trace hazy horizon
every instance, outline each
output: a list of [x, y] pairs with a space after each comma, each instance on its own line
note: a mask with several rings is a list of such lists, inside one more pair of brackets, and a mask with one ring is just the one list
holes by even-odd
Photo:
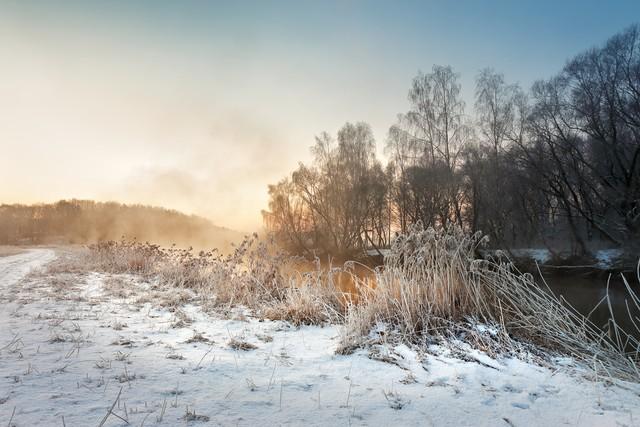
[[346, 121], [365, 121], [371, 124], [380, 156], [388, 128], [407, 107], [407, 91], [418, 70], [429, 71], [433, 64], [450, 65], [460, 74], [467, 108], [473, 107], [473, 82], [480, 69], [491, 66], [524, 88], [559, 71], [570, 56], [599, 44], [640, 17], [640, 3], [634, 2], [494, 2], [490, 5], [459, 1], [456, 11], [443, 2], [371, 2], [355, 1], [312, 3], [298, 2], [243, 2], [231, 5], [205, 2], [52, 2], [0, 1], [0, 50], [3, 54], [0, 82], [0, 181], [0, 203], [32, 203], [74, 198], [149, 204], [207, 217], [217, 225], [247, 232], [261, 225], [260, 210], [267, 206], [267, 184], [277, 182], [301, 160], [307, 160], [314, 136], [325, 130], [333, 134]]

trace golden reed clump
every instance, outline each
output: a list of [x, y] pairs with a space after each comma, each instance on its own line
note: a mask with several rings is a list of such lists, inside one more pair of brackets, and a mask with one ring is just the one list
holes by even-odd
[[[486, 240], [481, 234], [468, 235], [458, 228], [437, 231], [417, 224], [395, 240], [382, 268], [375, 269], [375, 288], [364, 288], [359, 301], [347, 314], [342, 342], [339, 351], [346, 352], [367, 344], [372, 330], [381, 323], [387, 326], [394, 338], [404, 342], [417, 344], [424, 343], [431, 337], [453, 335], [463, 330], [470, 331], [470, 325], [481, 323], [492, 326], [496, 331], [494, 337], [507, 353], [524, 343], [534, 344], [549, 351], [572, 356], [607, 376], [623, 379], [640, 380], [638, 340], [618, 327], [612, 314], [610, 334], [605, 333], [572, 307], [536, 282], [531, 274], [521, 274], [505, 256], [483, 260], [477, 252]], [[627, 285], [631, 300], [640, 307], [640, 300]]]

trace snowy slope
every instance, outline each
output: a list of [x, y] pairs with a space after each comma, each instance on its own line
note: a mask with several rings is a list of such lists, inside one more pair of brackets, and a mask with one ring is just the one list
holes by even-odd
[[[146, 300], [153, 287], [131, 276], [87, 275], [27, 275], [28, 271], [52, 259], [52, 251], [40, 250], [0, 259], [0, 418], [0, 425], [7, 425], [11, 416], [14, 426], [62, 426], [89, 426], [98, 426], [114, 403], [113, 413], [106, 419], [105, 426], [133, 425], [137, 426], [226, 425], [328, 425], [543, 426], [562, 425], [595, 426], [640, 425], [640, 388], [630, 383], [626, 389], [583, 379], [570, 366], [552, 370], [514, 359], [495, 360], [477, 351], [470, 351], [470, 362], [453, 358], [444, 348], [434, 347], [427, 355], [403, 346], [362, 350], [348, 357], [334, 354], [340, 332], [339, 326], [293, 328], [282, 322], [262, 321], [249, 317], [240, 309], [225, 316], [207, 314], [197, 305], [191, 304], [172, 309], [159, 307]], [[247, 350], [229, 348], [230, 339], [257, 347]]]

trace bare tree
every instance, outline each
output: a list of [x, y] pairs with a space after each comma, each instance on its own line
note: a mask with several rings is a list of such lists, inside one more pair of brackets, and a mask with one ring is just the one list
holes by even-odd
[[518, 197], [520, 192], [505, 192], [505, 185], [509, 185], [515, 172], [511, 163], [506, 163], [505, 149], [510, 149], [508, 145], [520, 132], [518, 117], [524, 102], [519, 86], [507, 84], [503, 75], [489, 68], [481, 71], [476, 80], [476, 126], [479, 142], [479, 148], [470, 151], [466, 161], [466, 169], [470, 176], [472, 193], [470, 197], [473, 213], [472, 229], [476, 230], [480, 229], [491, 236], [497, 243], [505, 243], [505, 234], [516, 204], [512, 197]]
[[392, 154], [392, 159], [397, 177], [394, 195], [397, 199], [396, 204], [402, 206], [397, 215], [401, 227], [406, 227], [406, 223], [420, 221], [427, 225], [437, 225], [447, 226], [451, 221], [463, 225], [462, 215], [464, 195], [461, 191], [461, 177], [458, 173], [461, 159], [460, 154], [468, 138], [469, 129], [465, 122], [464, 103], [461, 98], [458, 76], [450, 67], [434, 66], [430, 74], [419, 73], [413, 81], [409, 92], [410, 110], [405, 114], [399, 116], [398, 124], [390, 128], [386, 151]]
[[388, 205], [386, 176], [375, 156], [375, 142], [369, 125], [362, 123], [347, 123], [339, 130], [336, 141], [327, 133], [320, 134], [312, 148], [314, 163], [310, 166], [301, 165], [292, 173], [291, 180], [285, 180], [270, 189], [269, 211], [263, 213], [267, 226], [292, 247], [304, 246], [305, 251], [318, 250], [340, 256], [363, 250], [369, 246], [380, 246], [388, 243]]
[[529, 125], [533, 136], [527, 152], [541, 151], [542, 155], [530, 156], [530, 164], [544, 179], [544, 190], [556, 199], [572, 232], [582, 251], [586, 250], [586, 239], [596, 236], [617, 244], [637, 238], [640, 225], [639, 205], [640, 201], [640, 70], [640, 36], [638, 26], [634, 26], [609, 40], [604, 47], [592, 49], [570, 61], [561, 74], [549, 80], [535, 83], [532, 92], [535, 101]]

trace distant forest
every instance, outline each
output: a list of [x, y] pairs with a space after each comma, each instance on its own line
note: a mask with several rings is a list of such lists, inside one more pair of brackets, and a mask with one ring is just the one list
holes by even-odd
[[104, 203], [87, 200], [64, 200], [51, 204], [21, 205], [0, 205], [0, 244], [43, 244], [70, 243], [83, 244], [106, 240], [133, 239], [167, 245], [176, 244], [183, 247], [190, 246], [200, 249], [217, 247], [222, 250], [229, 248], [231, 243], [241, 240], [243, 235], [235, 231], [216, 226], [206, 219], [196, 216], [191, 216], [172, 210], [140, 205], [126, 205], [113, 202]]
[[603, 46], [585, 51], [570, 60], [559, 74], [537, 82], [527, 92], [492, 69], [484, 69], [476, 78], [475, 103], [470, 115], [462, 99], [458, 74], [450, 66], [434, 66], [430, 73], [416, 75], [409, 89], [410, 108], [390, 128], [385, 142], [386, 166], [376, 159], [376, 146], [370, 127], [365, 123], [346, 123], [334, 137], [325, 132], [315, 139], [312, 164], [303, 164], [280, 182], [269, 187], [269, 209], [262, 212], [266, 227], [292, 252], [348, 254], [389, 246], [394, 234], [417, 222], [437, 228], [454, 225], [470, 232], [481, 231], [489, 236], [492, 248], [545, 246], [554, 251], [581, 255], [602, 247], [622, 247], [637, 251], [640, 244], [640, 27], [635, 25], [609, 39]]

